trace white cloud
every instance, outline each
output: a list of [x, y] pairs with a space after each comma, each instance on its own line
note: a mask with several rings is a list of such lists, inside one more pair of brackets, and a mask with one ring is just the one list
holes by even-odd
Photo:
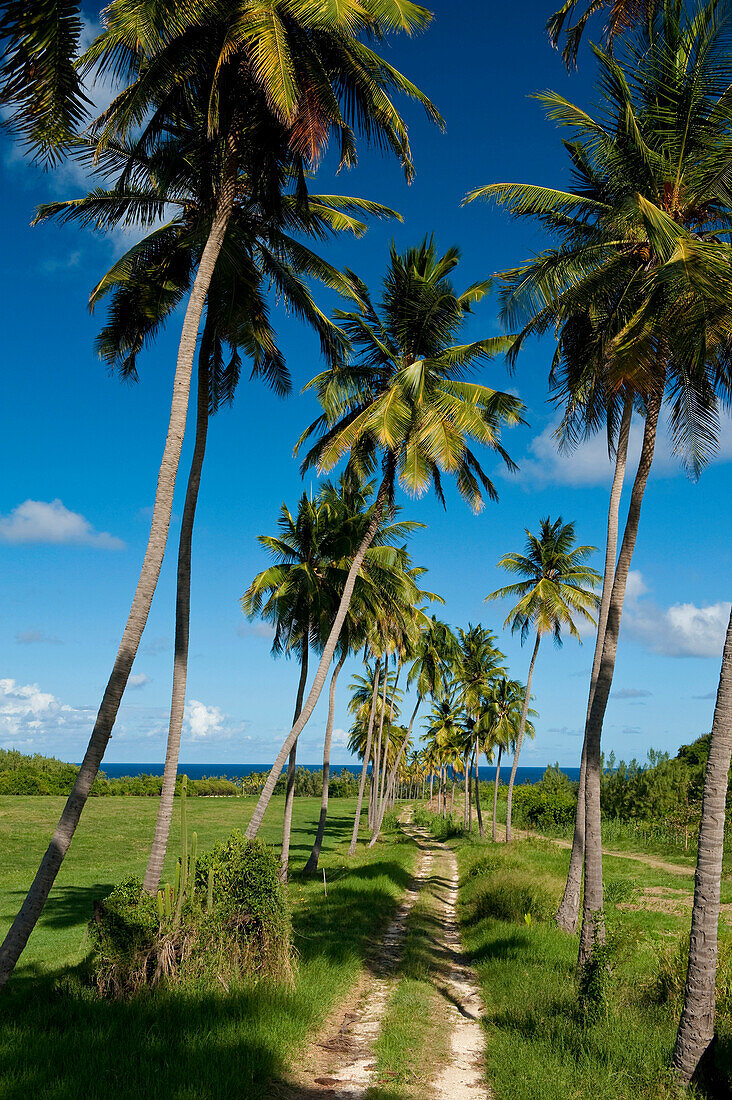
[[98, 532], [83, 515], [71, 511], [58, 499], [50, 502], [36, 501], [27, 499], [6, 516], [0, 516], [0, 542], [13, 544], [38, 543], [85, 545], [97, 548], [114, 550], [123, 549], [125, 544], [118, 538], [106, 532]]
[[332, 732], [332, 739], [331, 743], [333, 748], [344, 748], [348, 746], [349, 735], [347, 731], [341, 728], [335, 728]]
[[58, 645], [62, 644], [61, 640], [55, 637], [45, 635], [42, 631], [34, 629], [17, 632], [15, 636], [17, 643], [25, 645], [32, 644], [47, 644]]
[[41, 691], [37, 684], [20, 685], [13, 678], [0, 679], [0, 746], [38, 749], [49, 733], [58, 734], [68, 730], [77, 721], [85, 717], [84, 712], [61, 703], [53, 694]]
[[675, 604], [665, 609], [652, 600], [641, 598], [648, 590], [639, 571], [632, 571], [629, 575], [622, 629], [656, 653], [674, 657], [721, 657], [731, 604], [723, 600], [700, 608], [689, 602]]
[[185, 721], [191, 740], [215, 740], [228, 739], [231, 735], [230, 731], [226, 730], [224, 725], [226, 717], [219, 707], [206, 705], [192, 698], [185, 708]]
[[[601, 431], [569, 453], [559, 452], [554, 434], [559, 421], [554, 418], [529, 444], [527, 457], [520, 461], [519, 479], [528, 485], [565, 484], [575, 486], [587, 486], [609, 484], [612, 478], [614, 464], [608, 456], [606, 435]], [[654, 451], [653, 475], [663, 477], [674, 476], [683, 470], [679, 456], [674, 454], [667, 419], [664, 415]], [[713, 464], [732, 460], [732, 416], [723, 411], [720, 416], [719, 447], [712, 460]], [[634, 476], [639, 456], [643, 430], [642, 420], [636, 416], [631, 429], [626, 472], [626, 481]]]
[[145, 673], [140, 673], [138, 674], [134, 674], [129, 677], [127, 684], [128, 689], [132, 690], [136, 690], [140, 689], [152, 681], [150, 679]]

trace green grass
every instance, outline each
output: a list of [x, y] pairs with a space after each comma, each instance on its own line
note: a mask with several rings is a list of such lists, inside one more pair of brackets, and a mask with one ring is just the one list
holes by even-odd
[[[465, 838], [451, 841], [459, 859], [461, 920], [466, 951], [478, 973], [486, 1009], [485, 1019], [487, 1078], [497, 1100], [668, 1100], [679, 1095], [667, 1070], [677, 1022], [676, 1009], [655, 996], [659, 944], [676, 942], [689, 928], [690, 915], [608, 907], [608, 922], [617, 943], [607, 1013], [598, 1023], [588, 1023], [578, 1008], [575, 972], [577, 941], [558, 930], [550, 919], [560, 898], [569, 854], [546, 840], [515, 841], [510, 847]], [[624, 902], [641, 896], [644, 886], [691, 887], [690, 881], [620, 857], [603, 861], [609, 896]], [[732, 1021], [721, 1017], [718, 1063], [724, 1081], [719, 1096], [728, 1096], [732, 1078]], [[722, 940], [730, 941], [730, 928], [722, 924]], [[525, 912], [531, 912], [531, 924], [525, 922]]]
[[424, 1081], [445, 1058], [449, 1049], [450, 1037], [443, 1028], [442, 996], [437, 987], [443, 980], [450, 963], [445, 954], [440, 913], [444, 905], [443, 893], [450, 872], [447, 858], [436, 850], [430, 875], [421, 890], [407, 920], [402, 957], [397, 972], [398, 983], [389, 1000], [375, 1049], [377, 1086], [369, 1091], [369, 1100], [417, 1100], [424, 1095]]
[[[294, 988], [274, 988], [266, 984], [230, 990], [205, 988], [154, 992], [126, 1002], [101, 1001], [67, 977], [86, 954], [85, 928], [95, 899], [107, 893], [112, 884], [130, 874], [142, 875], [154, 826], [156, 799], [127, 797], [90, 800], [42, 918], [3, 997], [0, 1025], [0, 1096], [5, 1100], [39, 1096], [49, 1100], [134, 1100], [164, 1092], [174, 1100], [209, 1100], [264, 1097], [272, 1086], [266, 1083], [285, 1079], [297, 1053], [355, 981], [374, 941], [379, 939], [409, 881], [417, 849], [390, 833], [368, 853], [362, 844], [354, 861], [345, 858], [356, 800], [338, 800], [333, 805], [321, 863], [326, 869], [329, 896], [324, 897], [322, 876], [307, 879], [295, 872], [289, 885], [298, 965]], [[55, 825], [62, 800], [44, 797], [0, 797], [0, 935], [15, 913]], [[248, 821], [254, 802], [246, 799], [190, 799], [188, 805], [189, 829], [198, 831], [199, 851]], [[307, 859], [319, 808], [319, 799], [295, 799], [291, 863], [296, 872]], [[272, 802], [260, 835], [265, 841], [277, 842], [283, 800]], [[177, 826], [172, 836], [166, 874], [171, 872], [178, 849]]]

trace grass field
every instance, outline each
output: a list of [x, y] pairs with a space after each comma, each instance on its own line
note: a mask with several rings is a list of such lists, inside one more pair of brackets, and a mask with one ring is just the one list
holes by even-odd
[[[465, 948], [479, 975], [484, 999], [488, 1078], [496, 1100], [666, 1100], [679, 1094], [667, 1070], [680, 1008], [678, 997], [683, 987], [683, 947], [690, 923], [689, 899], [694, 882], [621, 857], [604, 859], [608, 926], [614, 943], [606, 1011], [593, 1023], [579, 1010], [575, 974], [577, 939], [560, 932], [551, 919], [562, 892], [569, 854], [547, 840], [520, 840], [509, 846], [473, 839], [450, 840], [458, 856], [461, 876], [460, 898]], [[732, 1093], [732, 1024], [728, 1011], [720, 1014], [717, 1062], [721, 1083], [710, 1095], [729, 1097]], [[660, 955], [666, 956], [665, 973], [671, 977], [673, 997], [659, 996]], [[729, 961], [732, 939], [732, 913], [721, 924], [722, 945]], [[722, 895], [726, 902], [732, 901], [732, 887], [727, 879]]]
[[[387, 835], [367, 855], [363, 844], [355, 860], [345, 858], [356, 802], [334, 799], [322, 861], [328, 880], [328, 897], [324, 897], [322, 876], [307, 880], [296, 873], [306, 860], [319, 810], [319, 799], [295, 799], [291, 859], [295, 871], [290, 886], [298, 967], [295, 988], [202, 989], [154, 993], [126, 1002], [101, 1001], [64, 977], [86, 954], [85, 928], [94, 902], [125, 876], [143, 873], [157, 806], [155, 798], [100, 798], [89, 802], [42, 919], [3, 998], [0, 1026], [0, 1096], [5, 1100], [36, 1097], [52, 1100], [130, 1100], [164, 1093], [175, 1100], [264, 1097], [267, 1083], [285, 1077], [297, 1051], [356, 979], [373, 941], [378, 940], [410, 878], [416, 847], [399, 835]], [[59, 813], [62, 799], [42, 797], [0, 797], [0, 931], [3, 935], [34, 873]], [[246, 823], [253, 808], [252, 799], [189, 799], [189, 829], [198, 831], [199, 851]], [[261, 834], [264, 840], [276, 841], [284, 800], [273, 800]], [[177, 825], [171, 837], [168, 870], [172, 870], [178, 849]]]

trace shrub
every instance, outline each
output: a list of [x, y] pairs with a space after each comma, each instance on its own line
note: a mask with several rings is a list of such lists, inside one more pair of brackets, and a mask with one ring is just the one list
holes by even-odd
[[509, 872], [496, 881], [486, 883], [485, 887], [477, 891], [473, 904], [473, 919], [489, 918], [524, 924], [527, 912], [531, 914], [532, 921], [545, 921], [551, 919], [556, 908], [553, 897], [526, 873], [518, 872]]
[[[174, 892], [167, 884], [156, 900], [143, 892], [139, 879], [129, 879], [115, 887], [109, 897], [95, 905], [95, 916], [89, 927], [92, 949], [92, 971], [99, 993], [115, 996], [130, 994], [161, 981], [176, 982], [211, 980], [227, 985], [231, 981], [256, 978], [292, 980], [291, 926], [284, 890], [278, 879], [279, 864], [274, 853], [259, 841], [250, 841], [238, 832], [198, 857], [184, 855], [184, 866], [195, 867], [195, 887], [181, 894], [178, 873]], [[180, 899], [178, 905], [170, 905], [171, 894]]]

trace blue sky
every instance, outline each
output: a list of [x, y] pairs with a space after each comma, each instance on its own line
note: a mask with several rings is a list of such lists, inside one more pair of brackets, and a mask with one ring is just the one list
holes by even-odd
[[[80, 759], [117, 648], [143, 555], [167, 419], [180, 318], [144, 358], [136, 387], [109, 377], [92, 348], [102, 317], [87, 313], [87, 292], [125, 244], [78, 230], [28, 226], [37, 202], [82, 194], [84, 182], [74, 165], [43, 175], [3, 137], [0, 148], [6, 262], [0, 272], [5, 307], [0, 500], [0, 745]], [[403, 213], [404, 224], [374, 225], [363, 240], [343, 239], [328, 248], [329, 259], [354, 268], [375, 286], [392, 236], [403, 247], [434, 231], [439, 246], [460, 245], [464, 255], [457, 281], [465, 285], [525, 258], [542, 244], [537, 232], [482, 204], [459, 207], [469, 189], [498, 180], [524, 180], [561, 186], [568, 178], [560, 137], [531, 93], [551, 86], [587, 106], [592, 103], [592, 62], [584, 55], [579, 73], [568, 76], [542, 31], [549, 8], [537, 0], [521, 6], [438, 0], [432, 29], [420, 39], [394, 41], [388, 57], [435, 100], [447, 122], [444, 136], [408, 105], [417, 180], [407, 188], [396, 165], [363, 146], [358, 167], [335, 179], [327, 161], [319, 177], [322, 190], [358, 194], [389, 204]], [[297, 394], [283, 403], [258, 384], [242, 382], [235, 406], [212, 419], [195, 540], [188, 706], [181, 759], [190, 762], [271, 762], [289, 725], [297, 679], [296, 663], [270, 657], [267, 631], [242, 619], [237, 599], [266, 560], [255, 536], [273, 530], [281, 500], [294, 503], [303, 486], [291, 447], [316, 410], [312, 398], [297, 393], [319, 367], [316, 343], [295, 319], [273, 311]], [[645, 502], [604, 741], [620, 758], [643, 757], [650, 746], [672, 750], [709, 729], [730, 592], [729, 486], [732, 432], [726, 420], [719, 457], [696, 484], [688, 480], [663, 440]], [[610, 472], [601, 438], [569, 460], [557, 455], [551, 440], [553, 416], [546, 382], [552, 347], [550, 340], [527, 347], [512, 379], [500, 360], [481, 373], [488, 385], [516, 390], [527, 404], [529, 426], [508, 432], [504, 441], [521, 470], [506, 477], [490, 457], [501, 499], [475, 518], [450, 489], [445, 513], [433, 498], [402, 502], [405, 515], [428, 525], [412, 539], [413, 559], [429, 568], [428, 585], [447, 600], [440, 614], [456, 626], [479, 621], [497, 631], [513, 675], [525, 679], [529, 653], [500, 628], [509, 607], [482, 602], [504, 580], [495, 563], [547, 514], [575, 520], [580, 541], [602, 547]], [[109, 761], [162, 761], [171, 676], [177, 522], [173, 522], [168, 554], [142, 645], [108, 753]], [[584, 645], [543, 646], [534, 678], [538, 737], [521, 754], [524, 764], [578, 763], [593, 639], [588, 631]], [[346, 762], [347, 684], [355, 662], [342, 674], [336, 718], [335, 762]], [[320, 705], [301, 740], [300, 759], [318, 761], [325, 715]], [[475, 338], [500, 332], [494, 298], [476, 309], [469, 332]], [[191, 452], [187, 439], [177, 493], [179, 514]]]

